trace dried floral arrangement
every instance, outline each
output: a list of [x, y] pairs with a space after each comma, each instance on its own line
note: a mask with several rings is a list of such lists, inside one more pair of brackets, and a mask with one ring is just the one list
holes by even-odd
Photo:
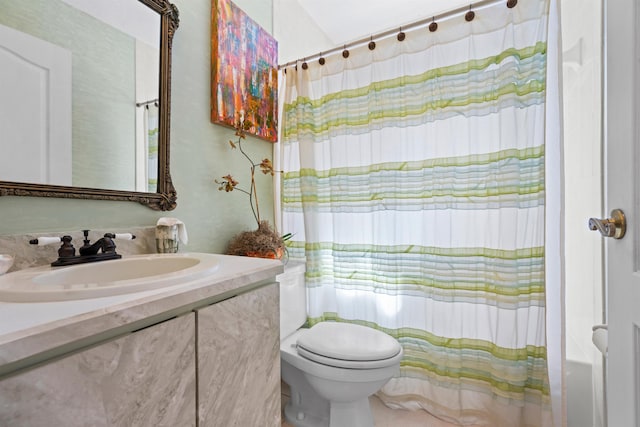
[[227, 253], [233, 255], [253, 256], [280, 259], [285, 253], [284, 239], [267, 221], [260, 218], [259, 203], [255, 180], [255, 174], [257, 167], [263, 174], [273, 176], [276, 172], [270, 159], [266, 158], [259, 163], [254, 162], [242, 147], [242, 142], [246, 137], [246, 131], [251, 128], [251, 122], [242, 119], [237, 122], [235, 134], [237, 141], [228, 140], [232, 149], [238, 149], [250, 164], [250, 173], [251, 181], [248, 190], [239, 186], [239, 182], [230, 174], [223, 176], [220, 180], [216, 179], [219, 191], [231, 192], [236, 190], [248, 195], [250, 206], [258, 227], [256, 230], [242, 232], [232, 238], [227, 249]]

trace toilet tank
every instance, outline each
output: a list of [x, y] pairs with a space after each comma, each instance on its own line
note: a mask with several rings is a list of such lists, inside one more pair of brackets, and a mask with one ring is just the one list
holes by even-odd
[[306, 310], [306, 295], [305, 276], [306, 266], [304, 262], [298, 261], [288, 261], [284, 268], [284, 273], [276, 276], [276, 280], [280, 283], [280, 336], [281, 340], [288, 336], [299, 328], [305, 323], [307, 315]]

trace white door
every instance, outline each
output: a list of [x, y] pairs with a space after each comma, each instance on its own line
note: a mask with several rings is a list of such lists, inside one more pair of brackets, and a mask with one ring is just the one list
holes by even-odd
[[71, 76], [72, 58], [70, 51], [12, 28], [0, 25], [0, 180], [33, 183], [63, 185], [72, 185], [72, 172], [71, 168], [72, 148]]
[[623, 210], [627, 218], [627, 234], [621, 239], [605, 238], [606, 263], [607, 313], [609, 328], [609, 345], [607, 365], [607, 418], [609, 427], [640, 426], [640, 395], [638, 391], [640, 387], [640, 255], [638, 242], [640, 238], [638, 215], [640, 211], [637, 207], [640, 200], [640, 139], [637, 134], [640, 129], [640, 75], [637, 47], [640, 33], [639, 5], [636, 0], [607, 0], [606, 5], [606, 69], [605, 156], [606, 160], [605, 187], [605, 215], [617, 208]]

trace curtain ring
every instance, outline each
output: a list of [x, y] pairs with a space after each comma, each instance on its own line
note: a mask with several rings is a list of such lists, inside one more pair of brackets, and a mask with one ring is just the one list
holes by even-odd
[[371, 40], [368, 45], [369, 50], [373, 50], [372, 51], [376, 48], [376, 44], [373, 40], [373, 36], [371, 36]]
[[308, 69], [308, 65], [306, 61], [306, 58], [303, 59], [302, 68], [303, 70], [307, 70]]
[[432, 18], [432, 23], [428, 26], [430, 32], [434, 32], [437, 31], [438, 27], [438, 25], [435, 21], [435, 17]]
[[471, 11], [472, 5], [469, 6], [469, 10], [465, 15], [465, 19], [467, 22], [471, 22], [475, 17], [475, 12]]
[[325, 63], [326, 62], [324, 57], [322, 57], [322, 52], [320, 52], [320, 56], [318, 60], [318, 61], [320, 65], [324, 65]]
[[507, 2], [507, 6], [508, 8], [512, 8], [516, 6], [517, 4], [517, 0], [508, 0]]
[[400, 41], [401, 41], [405, 40], [406, 36], [404, 32], [403, 32], [401, 27], [400, 26], [399, 32], [397, 36], [397, 40]]
[[344, 47], [344, 49], [342, 53], [343, 58], [345, 58], [345, 59], [349, 57], [349, 52], [346, 48], [346, 44]]

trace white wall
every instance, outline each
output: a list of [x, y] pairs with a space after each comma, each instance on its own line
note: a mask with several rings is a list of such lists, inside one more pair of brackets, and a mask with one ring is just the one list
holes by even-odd
[[602, 251], [600, 235], [587, 229], [588, 217], [603, 215], [602, 208], [601, 120], [602, 90], [601, 77], [601, 25], [600, 0], [563, 0], [564, 16], [563, 23], [564, 117], [566, 196], [566, 239], [568, 247], [566, 252], [567, 286], [567, 358], [592, 363], [591, 324], [602, 321], [603, 306], [602, 301]]
[[278, 63], [283, 64], [307, 56], [315, 55], [321, 51], [330, 49], [335, 47], [335, 43], [324, 33], [300, 5], [297, 0], [273, 0], [274, 8], [274, 34], [279, 43], [279, 53]]
[[603, 193], [601, 144], [602, 134], [602, 0], [562, 0], [563, 74], [563, 101], [565, 173], [565, 249], [566, 285], [565, 289], [566, 313], [566, 347], [569, 426], [601, 425], [603, 384], [602, 358], [591, 342], [592, 325], [603, 323], [603, 256], [602, 239], [597, 233], [589, 231], [587, 225], [589, 217], [603, 217], [602, 204]]

